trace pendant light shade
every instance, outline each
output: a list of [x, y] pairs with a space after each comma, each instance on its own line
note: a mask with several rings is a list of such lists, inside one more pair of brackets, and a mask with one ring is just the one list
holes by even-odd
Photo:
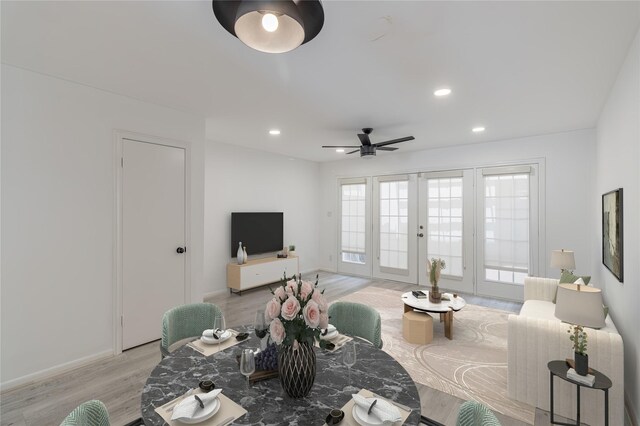
[[322, 6], [318, 0], [300, 0], [296, 1], [288, 0], [263, 1], [257, 0], [213, 0], [212, 7], [217, 19], [226, 30], [238, 38], [249, 47], [267, 53], [284, 53], [292, 50], [314, 38], [321, 30], [324, 20], [324, 14]]

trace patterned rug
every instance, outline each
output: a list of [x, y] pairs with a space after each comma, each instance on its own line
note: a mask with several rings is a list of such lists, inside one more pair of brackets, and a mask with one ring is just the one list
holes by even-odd
[[380, 312], [382, 319], [383, 350], [392, 356], [406, 369], [413, 379], [417, 382], [465, 400], [479, 401], [495, 411], [530, 424], [534, 423], [535, 408], [508, 398], [507, 393], [507, 320], [509, 312], [469, 304], [462, 310], [454, 314], [452, 340], [447, 339], [444, 335], [444, 324], [440, 322], [438, 314], [431, 314], [434, 320], [433, 341], [427, 345], [417, 345], [406, 342], [402, 336], [402, 326], [403, 304], [401, 297], [402, 292], [374, 287], [369, 287], [344, 297], [339, 300], [368, 304]]

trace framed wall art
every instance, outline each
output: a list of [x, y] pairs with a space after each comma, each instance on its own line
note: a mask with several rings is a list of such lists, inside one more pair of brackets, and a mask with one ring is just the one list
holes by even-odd
[[619, 188], [602, 195], [602, 259], [603, 263], [620, 282], [623, 282], [623, 189]]

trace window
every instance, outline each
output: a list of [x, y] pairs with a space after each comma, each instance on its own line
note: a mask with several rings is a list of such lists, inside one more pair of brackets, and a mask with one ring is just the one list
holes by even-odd
[[529, 274], [530, 244], [529, 232], [530, 226], [530, 187], [529, 183], [530, 177], [528, 172], [506, 174], [484, 175], [484, 267], [486, 280], [507, 283], [524, 284], [524, 278]]
[[409, 211], [408, 205], [409, 199], [409, 183], [406, 179], [402, 181], [383, 181], [379, 183], [379, 219], [380, 223], [379, 232], [380, 244], [379, 263], [380, 267], [384, 267], [404, 270], [408, 269], [408, 233]]
[[446, 268], [442, 274], [458, 277], [463, 277], [463, 177], [447, 177], [445, 178], [428, 178], [427, 221], [427, 259], [440, 258], [446, 262]]
[[366, 212], [365, 208], [366, 194], [366, 183], [358, 183], [356, 184], [342, 184], [341, 187], [341, 257], [343, 262], [362, 264], [366, 264]]

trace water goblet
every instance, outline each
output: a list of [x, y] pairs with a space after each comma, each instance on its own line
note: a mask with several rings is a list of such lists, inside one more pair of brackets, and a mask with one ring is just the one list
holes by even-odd
[[267, 325], [265, 319], [265, 310], [257, 310], [254, 323], [254, 330], [256, 335], [260, 340], [260, 350], [264, 350], [266, 347], [264, 340], [267, 334]]
[[350, 374], [351, 366], [355, 365], [357, 356], [356, 355], [356, 348], [355, 343], [352, 339], [352, 341], [346, 343], [343, 347], [342, 361], [348, 368], [349, 385], [351, 383]]
[[253, 349], [247, 348], [249, 349], [243, 349], [241, 354], [240, 365], [240, 371], [247, 379], [247, 389], [249, 389], [249, 376], [255, 372], [255, 357]]
[[220, 344], [221, 344], [220, 340], [225, 331], [225, 321], [224, 317], [221, 312], [220, 314], [215, 316], [214, 318], [213, 329], [214, 334], [217, 335], [218, 341], [216, 351], [217, 353], [219, 350]]

